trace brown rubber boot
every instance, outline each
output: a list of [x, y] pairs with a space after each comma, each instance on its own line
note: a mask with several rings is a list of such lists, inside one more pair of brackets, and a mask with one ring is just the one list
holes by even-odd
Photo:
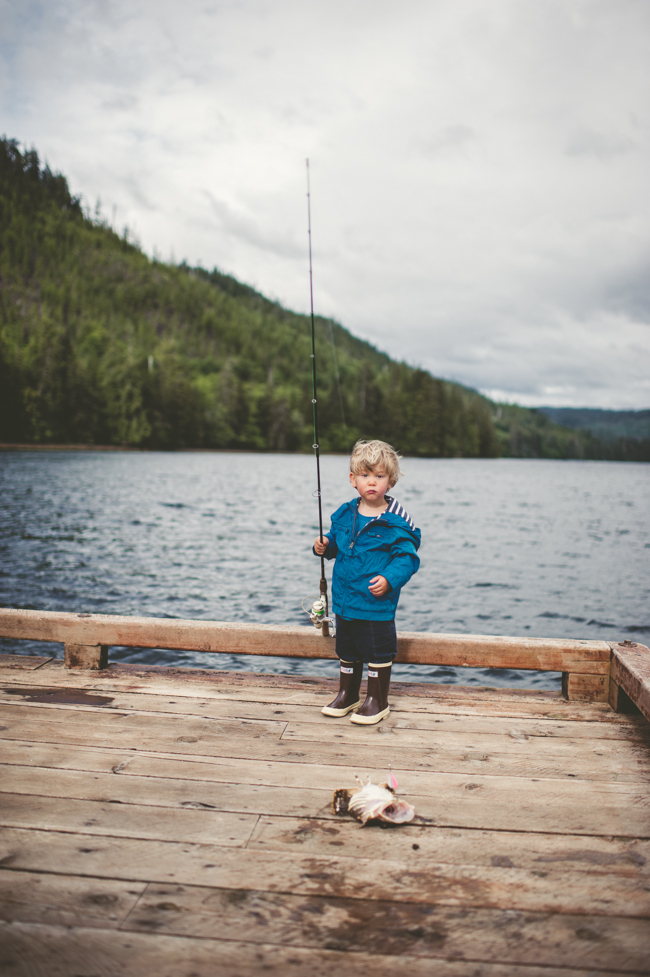
[[376, 665], [371, 663], [368, 667], [368, 683], [366, 700], [357, 712], [350, 717], [352, 722], [365, 725], [372, 725], [378, 723], [389, 714], [390, 710], [387, 699], [390, 683], [392, 663], [388, 663]]
[[340, 687], [339, 692], [333, 701], [322, 709], [323, 715], [339, 718], [344, 716], [360, 705], [359, 693], [363, 669], [363, 662], [347, 662], [340, 660]]

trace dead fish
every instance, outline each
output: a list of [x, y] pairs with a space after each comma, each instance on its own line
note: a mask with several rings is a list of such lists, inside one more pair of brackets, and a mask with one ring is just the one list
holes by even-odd
[[396, 796], [395, 791], [397, 782], [391, 773], [390, 779], [394, 787], [387, 784], [372, 784], [369, 779], [361, 788], [350, 789], [340, 788], [335, 791], [332, 803], [332, 812], [338, 815], [351, 814], [361, 822], [362, 827], [372, 820], [376, 820], [396, 825], [409, 823], [414, 819], [415, 813], [414, 807]]

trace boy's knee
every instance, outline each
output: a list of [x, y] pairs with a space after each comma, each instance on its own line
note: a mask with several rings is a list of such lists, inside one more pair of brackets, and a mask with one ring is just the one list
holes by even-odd
[[367, 660], [369, 665], [375, 665], [380, 667], [390, 665], [394, 662], [396, 655], [396, 651], [387, 651], [382, 653], [376, 651], [372, 652]]
[[336, 651], [341, 665], [353, 665], [365, 661], [364, 656], [355, 649], [346, 648], [344, 652]]

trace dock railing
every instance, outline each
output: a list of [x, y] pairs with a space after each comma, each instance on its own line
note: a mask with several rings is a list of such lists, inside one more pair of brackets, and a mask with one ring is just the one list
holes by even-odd
[[[325, 637], [313, 627], [283, 626], [160, 618], [151, 618], [5, 608], [0, 610], [0, 638], [63, 643], [66, 668], [97, 669], [108, 668], [108, 649], [112, 646], [192, 651], [201, 653], [329, 659], [335, 658], [334, 639]], [[604, 641], [412, 632], [398, 632], [399, 662], [425, 665], [562, 672], [562, 694], [566, 699], [607, 702], [617, 711], [641, 711], [650, 721], [650, 649], [633, 642], [614, 643]]]

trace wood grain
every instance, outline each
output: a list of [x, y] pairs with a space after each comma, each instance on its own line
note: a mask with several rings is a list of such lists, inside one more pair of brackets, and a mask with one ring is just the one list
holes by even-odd
[[[302, 853], [329, 854], [336, 848], [351, 857], [399, 858], [417, 860], [425, 856], [444, 862], [544, 869], [549, 863], [555, 869], [634, 875], [650, 874], [650, 842], [628, 837], [616, 840], [606, 837], [465, 828], [449, 828], [418, 822], [397, 831], [358, 830], [353, 820], [333, 817], [328, 809], [326, 818], [290, 816], [287, 811], [293, 806], [285, 801], [282, 815], [261, 815], [247, 847], [298, 851]], [[206, 802], [213, 803], [219, 789], [218, 779], [238, 778], [240, 790], [248, 785], [277, 787], [280, 782], [285, 785], [277, 791], [284, 797], [293, 786], [293, 793], [298, 793], [305, 782], [314, 782], [317, 771], [299, 764], [260, 764], [252, 761], [227, 767], [225, 761], [209, 764], [141, 757], [120, 758], [114, 754], [84, 750], [79, 758], [69, 758], [66, 750], [56, 762], [83, 764], [87, 770], [111, 772], [113, 765], [121, 778], [127, 777], [132, 769], [151, 773], [154, 791], [158, 776], [177, 774], [186, 778], [196, 777], [198, 784], [184, 785], [188, 793], [184, 797], [168, 798], [173, 804], [190, 798], [203, 802], [205, 789], [213, 792]], [[338, 772], [326, 787], [330, 798], [335, 785], [354, 783], [353, 770]], [[435, 785], [423, 781], [418, 788], [419, 775], [411, 775], [410, 787], [415, 791], [435, 790]], [[406, 795], [419, 807], [417, 792]], [[165, 795], [156, 796], [157, 805], [165, 805]], [[180, 791], [183, 785], [177, 781], [176, 790]]]
[[[358, 730], [346, 721], [328, 721], [318, 711], [336, 683], [319, 679], [134, 666], [109, 666], [105, 671], [68, 670], [56, 659], [31, 671], [0, 661], [0, 826], [0, 916], [11, 921], [0, 933], [0, 972], [35, 977], [120, 977], [129, 973], [204, 977], [270, 974], [340, 975], [394, 973], [396, 966], [414, 977], [531, 977], [650, 973], [647, 961], [650, 942], [650, 728], [643, 717], [618, 715], [604, 702], [566, 702], [554, 693], [400, 684], [391, 689], [392, 714], [378, 727]], [[391, 766], [416, 812], [416, 821], [393, 831], [334, 816], [329, 805], [334, 788], [355, 786], [355, 775], [381, 783]], [[596, 648], [596, 658], [569, 679], [585, 691], [607, 682], [606, 655]]]
[[[59, 642], [76, 645], [115, 645], [131, 647], [147, 647], [234, 654], [285, 656], [307, 658], [334, 658], [334, 639], [324, 637], [313, 628], [170, 619], [96, 615], [3, 608], [0, 612], [0, 635], [7, 637]], [[605, 642], [576, 640], [398, 632], [399, 660], [404, 663], [522, 669], [597, 674], [609, 674], [610, 647]]]
[[[248, 672], [239, 673], [183, 668], [114, 664], [101, 673], [66, 670], [61, 660], [52, 660], [43, 666], [42, 677], [44, 684], [63, 689], [73, 688], [99, 692], [122, 691], [140, 692], [150, 695], [192, 699], [197, 697], [240, 701], [314, 705], [320, 709], [337, 687], [336, 680]], [[557, 692], [485, 687], [392, 682], [391, 687], [391, 707], [401, 711], [418, 712], [441, 712], [460, 715], [475, 714], [529, 718], [542, 717], [576, 722], [593, 721], [614, 725], [629, 722], [629, 717], [617, 716], [606, 703], [568, 702]], [[15, 687], [33, 685], [33, 679], [17, 669], [3, 669], [0, 655], [0, 675]]]
[[484, 961], [531, 965], [583, 967], [593, 963], [593, 941], [598, 944], [598, 966], [634, 972], [645, 969], [650, 931], [649, 920], [570, 914], [561, 916], [538, 913], [474, 909], [463, 914], [453, 909], [387, 901], [361, 902], [343, 897], [316, 897], [254, 891], [151, 884], [123, 929], [205, 938], [232, 939], [245, 942], [333, 949], [350, 953], [372, 953], [380, 947], [383, 954], [406, 955], [430, 959], [471, 957]]
[[257, 821], [257, 815], [223, 812], [202, 808], [198, 810], [187, 808], [171, 810], [165, 808], [123, 803], [110, 797], [101, 802], [75, 799], [29, 795], [0, 793], [0, 825], [11, 827], [23, 826], [51, 831], [69, 831], [87, 835], [106, 835], [131, 838], [202, 842], [239, 848], [246, 844]]
[[295, 727], [286, 738], [282, 736], [285, 724], [247, 720], [197, 720], [175, 723], [169, 719], [139, 715], [72, 713], [68, 722], [65, 710], [42, 710], [45, 716], [16, 718], [17, 710], [10, 707], [3, 713], [0, 740], [16, 740], [76, 746], [102, 746], [109, 741], [115, 748], [190, 757], [228, 757], [241, 760], [298, 761], [315, 764], [366, 766], [368, 748], [372, 748], [375, 763], [386, 770], [392, 765], [397, 770], [421, 770], [489, 776], [591, 780], [606, 783], [647, 783], [650, 779], [649, 751], [646, 744], [616, 740], [590, 742], [586, 739], [573, 741], [504, 734], [500, 737], [466, 735], [458, 732], [439, 735], [432, 731], [394, 731], [388, 725], [358, 732], [354, 726], [339, 733], [336, 726], [320, 735], [306, 723]]
[[[601, 783], [596, 787], [588, 781], [488, 776], [469, 769], [463, 774], [449, 774], [431, 770], [400, 769], [391, 757], [403, 794], [414, 803], [419, 817], [430, 818], [436, 826], [463, 827], [501, 831], [520, 825], [528, 832], [539, 831], [555, 834], [648, 836], [648, 786]], [[312, 807], [309, 816], [321, 817], [336, 788], [355, 785], [355, 774], [379, 783], [386, 778], [390, 757], [383, 766], [368, 766], [369, 755], [365, 750], [360, 766], [322, 764], [310, 763], [306, 756], [279, 761], [233, 758], [159, 756], [97, 750], [100, 760], [93, 760], [94, 752], [81, 748], [76, 756], [70, 748], [44, 744], [47, 762], [63, 768], [73, 764], [126, 777], [151, 778], [153, 792], [161, 777], [160, 803], [165, 805], [164, 780], [181, 781], [181, 786], [171, 786], [168, 802], [205, 796], [195, 782], [215, 785], [209, 803], [234, 804], [236, 810], [273, 814], [283, 805], [285, 816], [304, 815], [305, 804], [296, 794], [300, 792]], [[48, 771], [30, 768], [25, 772], [27, 789], [38, 790], [39, 779]], [[114, 776], [103, 780], [110, 788], [108, 796], [117, 799], [128, 787], [114, 784]], [[246, 785], [271, 787], [270, 792], [256, 791], [254, 803], [245, 789]], [[476, 762], [475, 766], [485, 771], [486, 763]], [[94, 789], [91, 782], [86, 789], [88, 794]], [[328, 801], [320, 802], [323, 790]], [[7, 744], [18, 749], [21, 744]]]
[[609, 675], [602, 675], [562, 672], [562, 694], [568, 700], [593, 702], [608, 702], [609, 696]]
[[[292, 789], [279, 785], [273, 786], [232, 783], [214, 783], [165, 778], [158, 776], [138, 776], [109, 773], [95, 773], [89, 776], [85, 771], [67, 771], [42, 768], [6, 766], [0, 768], [2, 791], [8, 793], [103, 802], [108, 797], [112, 804], [138, 805], [185, 810], [198, 810], [257, 814], [261, 813], [311, 817], [317, 812], [325, 816], [331, 816], [332, 792], [326, 789], [308, 788]], [[4, 816], [0, 809], [0, 822]]]
[[39, 668], [47, 662], [52, 661], [52, 656], [45, 657], [39, 656], [16, 655], [0, 653], [0, 668], [7, 668], [34, 671]]
[[88, 645], [71, 643], [67, 642], [65, 646], [64, 654], [65, 666], [70, 669], [77, 668], [81, 669], [100, 670], [105, 669], [108, 665], [108, 646], [105, 644]]
[[[12, 870], [62, 873], [167, 884], [196, 885], [248, 891], [284, 892], [302, 895], [343, 897], [363, 901], [387, 901], [454, 907], [460, 911], [475, 908], [645, 918], [650, 917], [650, 897], [646, 877], [613, 874], [605, 884], [601, 873], [556, 871], [551, 864], [534, 870], [490, 866], [460, 865], [424, 858], [417, 862], [395, 859], [382, 859], [380, 872], [375, 858], [355, 858], [334, 854], [322, 856], [285, 851], [249, 850], [211, 844], [83, 834], [79, 832], [9, 828], [0, 835], [0, 861]], [[354, 824], [355, 831], [365, 830]]]
[[[252, 701], [222, 696], [218, 698], [195, 697], [185, 694], [172, 697], [111, 689], [111, 700], [102, 706], [102, 711], [196, 717], [215, 719], [223, 718], [271, 721], [304, 722], [331, 730], [339, 724], [320, 712], [321, 699], [298, 704], [291, 699], [285, 702], [271, 701]], [[429, 709], [413, 708], [413, 703], [403, 696], [395, 699], [391, 695], [391, 713], [387, 723], [394, 729], [431, 729], [441, 732], [459, 730], [474, 734], [508, 734], [513, 727], [510, 718], [494, 714], [492, 707], [477, 700], [473, 711], [460, 714], [454, 711], [444, 712], [445, 703], [432, 703]], [[543, 714], [539, 716], [519, 716], [515, 725], [527, 736], [586, 738], [590, 740], [605, 739], [642, 740], [650, 745], [650, 725], [644, 720], [621, 716], [621, 723], [608, 723], [591, 719], [572, 720], [571, 713], [566, 719], [550, 718]], [[61, 691], [57, 686], [45, 687], [6, 685], [0, 691], [0, 704], [30, 707], [36, 703], [55, 709], [65, 708], [65, 704], [57, 700], [57, 693]], [[86, 706], [80, 701], [77, 707], [81, 710], [98, 708], [90, 702]], [[483, 709], [489, 709], [489, 715], [483, 714]], [[454, 710], [455, 701], [449, 704]]]
[[412, 824], [399, 831], [357, 831], [355, 825], [346, 819], [301, 819], [261, 816], [247, 847], [251, 849], [292, 851], [304, 854], [327, 855], [335, 851], [350, 857], [385, 858], [399, 859], [413, 865], [425, 857], [443, 863], [491, 866], [508, 870], [513, 867], [545, 872], [551, 866], [555, 872], [589, 872], [604, 876], [619, 874], [641, 878], [650, 877], [650, 841], [545, 834], [532, 832], [438, 827], [434, 825]]
[[14, 871], [0, 869], [0, 919], [9, 922], [28, 922], [62, 926], [90, 926], [116, 930], [126, 919], [146, 889], [146, 884], [107, 879], [97, 879], [73, 876]]
[[624, 690], [610, 677], [609, 690], [609, 704], [615, 712], [627, 715], [641, 715], [640, 711]]
[[320, 724], [305, 722], [288, 722], [282, 734], [282, 741], [327, 742], [343, 745], [358, 745], [362, 743], [372, 749], [389, 747], [438, 750], [451, 749], [465, 750], [481, 749], [488, 753], [521, 754], [533, 757], [548, 755], [555, 757], [578, 757], [587, 763], [591, 755], [614, 757], [621, 754], [628, 762], [636, 755], [646, 761], [650, 760], [650, 745], [645, 738], [635, 741], [615, 739], [604, 741], [588, 737], [574, 738], [570, 728], [561, 735], [547, 736], [534, 734], [521, 723], [502, 724], [492, 731], [466, 728], [461, 724], [444, 728], [442, 723], [431, 724], [431, 728], [418, 728], [416, 720], [403, 725], [390, 716], [380, 724], [360, 731], [358, 726], [346, 720], [331, 723], [325, 730]]
[[637, 643], [632, 642], [628, 644], [622, 643], [612, 645], [612, 679], [626, 694], [647, 720], [650, 720], [650, 649]]
[[[407, 955], [387, 955], [380, 952], [358, 953], [208, 939], [197, 939], [145, 933], [113, 933], [79, 927], [71, 930], [15, 922], [0, 929], [0, 960], [4, 977], [78, 977], [82, 974], [94, 977], [140, 977], [151, 974], [162, 977], [258, 977], [262, 972], [269, 977], [357, 977], [360, 973], [380, 977], [393, 977], [397, 971], [413, 977], [443, 977], [549, 977], [549, 967], [476, 962], [471, 960], [471, 946], [464, 948], [465, 957], [458, 960], [435, 959], [434, 970], [430, 960]], [[585, 968], [552, 968], [553, 977], [594, 977], [594, 942], [586, 931], [577, 940], [584, 940]], [[616, 970], [599, 968], [598, 977], [623, 977], [618, 964]]]

